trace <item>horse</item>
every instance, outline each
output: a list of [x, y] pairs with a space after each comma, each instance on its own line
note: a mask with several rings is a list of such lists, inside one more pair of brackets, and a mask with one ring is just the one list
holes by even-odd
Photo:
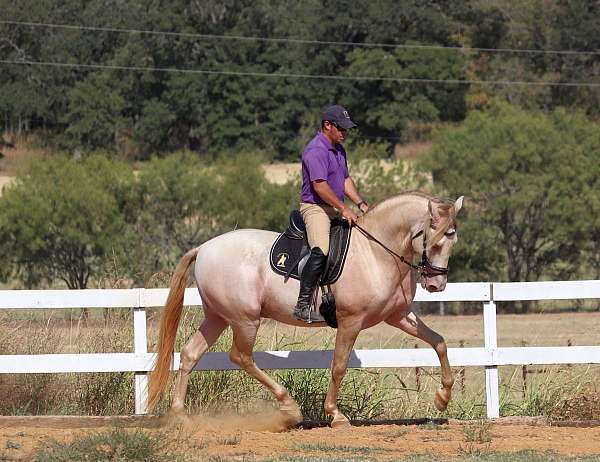
[[[417, 278], [424, 289], [430, 292], [444, 291], [447, 281], [447, 268], [451, 250], [457, 239], [456, 217], [463, 204], [463, 195], [455, 201], [444, 201], [419, 192], [411, 192], [397, 195], [382, 201], [358, 219], [351, 237], [343, 273], [331, 288], [336, 301], [338, 323], [331, 371], [332, 376], [324, 407], [333, 427], [350, 426], [349, 419], [337, 408], [337, 395], [347, 368], [348, 360], [359, 332], [383, 321], [428, 343], [436, 351], [441, 367], [441, 386], [436, 388], [434, 403], [440, 412], [447, 408], [454, 380], [447, 356], [447, 347], [443, 337], [428, 327], [410, 308], [416, 291]], [[290, 427], [302, 420], [300, 408], [286, 389], [257, 367], [252, 354], [262, 317], [297, 326], [322, 327], [324, 323], [307, 324], [294, 318], [292, 313], [299, 291], [299, 281], [276, 275], [269, 265], [269, 251], [278, 234], [274, 232], [254, 229], [240, 229], [220, 235], [187, 252], [180, 260], [173, 275], [159, 331], [158, 352], [149, 385], [149, 406], [152, 410], [164, 393], [170, 376], [177, 331], [180, 320], [189, 267], [195, 260], [194, 276], [203, 304], [205, 319], [181, 351], [181, 360], [175, 383], [170, 413], [177, 415], [184, 414], [184, 401], [190, 374], [197, 363], [228, 326], [232, 328], [233, 338], [229, 359], [272, 392]], [[411, 264], [414, 255], [422, 255], [420, 265]], [[417, 276], [411, 267], [419, 269]]]

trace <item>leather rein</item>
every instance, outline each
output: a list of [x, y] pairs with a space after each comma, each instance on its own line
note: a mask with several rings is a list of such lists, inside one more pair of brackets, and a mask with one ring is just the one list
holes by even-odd
[[403, 256], [398, 254], [389, 248], [378, 239], [358, 224], [354, 223], [355, 226], [366, 236], [381, 246], [389, 253], [410, 267], [418, 271], [421, 276], [426, 277], [434, 277], [448, 274], [448, 268], [439, 267], [431, 264], [426, 253], [427, 245], [427, 233], [422, 229], [415, 234], [411, 239], [411, 242], [419, 236], [423, 235], [423, 250], [420, 263], [416, 264], [406, 260]]

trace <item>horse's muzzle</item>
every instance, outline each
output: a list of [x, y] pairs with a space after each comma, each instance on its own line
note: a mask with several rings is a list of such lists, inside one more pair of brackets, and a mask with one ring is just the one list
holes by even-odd
[[425, 276], [421, 276], [421, 281], [420, 279], [421, 287], [431, 293], [444, 291], [446, 284], [446, 278], [438, 276], [433, 278], [430, 278]]

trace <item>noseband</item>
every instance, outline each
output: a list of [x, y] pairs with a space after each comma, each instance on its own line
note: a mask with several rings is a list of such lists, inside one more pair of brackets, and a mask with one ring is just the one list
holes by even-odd
[[[418, 232], [412, 237], [411, 242], [422, 234], [423, 236], [423, 250], [421, 258], [421, 262], [417, 265], [413, 265], [412, 263], [409, 263], [410, 266], [418, 270], [422, 276], [427, 277], [433, 277], [448, 274], [448, 267], [445, 268], [432, 265], [428, 258], [426, 251], [427, 247], [427, 235], [423, 229]], [[403, 257], [400, 261], [404, 261]], [[433, 226], [432, 229], [436, 229]]]
[[[423, 250], [420, 263], [416, 265], [408, 261], [402, 256], [390, 249], [379, 240], [359, 225], [357, 223], [353, 224], [364, 234], [369, 238], [384, 248], [388, 252], [410, 267], [418, 271], [422, 277], [434, 277], [448, 274], [448, 268], [439, 267], [431, 264], [428, 258], [426, 250], [427, 248], [427, 234], [422, 229], [411, 238], [411, 242], [419, 236], [423, 235]], [[433, 226], [432, 229], [436, 229]]]

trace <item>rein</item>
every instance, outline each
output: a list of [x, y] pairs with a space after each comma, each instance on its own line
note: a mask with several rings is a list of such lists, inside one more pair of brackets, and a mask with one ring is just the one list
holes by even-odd
[[423, 250], [420, 263], [416, 265], [406, 260], [403, 256], [396, 253], [357, 223], [353, 223], [362, 233], [385, 249], [389, 253], [413, 269], [417, 270], [421, 276], [428, 277], [433, 277], [448, 274], [448, 268], [439, 267], [431, 264], [427, 256], [426, 250], [427, 246], [427, 235], [422, 228], [411, 238], [411, 242], [419, 236], [423, 235]]

